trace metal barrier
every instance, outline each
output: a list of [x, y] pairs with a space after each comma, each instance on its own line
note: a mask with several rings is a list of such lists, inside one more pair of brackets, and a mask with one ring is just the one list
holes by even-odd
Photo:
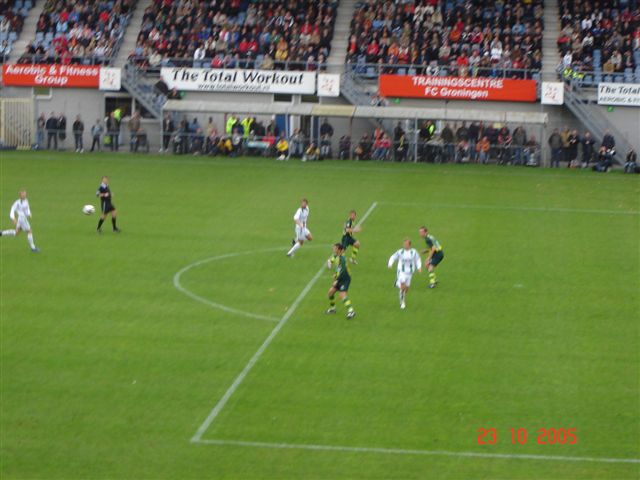
[[30, 98], [22, 99], [0, 99], [0, 144], [5, 147], [30, 148], [35, 142], [34, 100]]

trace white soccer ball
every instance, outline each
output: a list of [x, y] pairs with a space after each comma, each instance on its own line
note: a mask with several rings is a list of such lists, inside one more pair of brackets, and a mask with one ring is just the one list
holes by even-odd
[[286, 158], [287, 157], [283, 154], [279, 156], [279, 160], [282, 161], [284, 161]]
[[90, 215], [94, 213], [95, 213], [95, 207], [92, 205], [85, 205], [82, 210], [82, 212], [86, 215]]

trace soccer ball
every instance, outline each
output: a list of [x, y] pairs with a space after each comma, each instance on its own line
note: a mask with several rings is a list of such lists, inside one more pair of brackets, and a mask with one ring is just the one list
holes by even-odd
[[85, 205], [82, 210], [82, 212], [86, 215], [90, 215], [94, 213], [95, 213], [95, 207], [92, 205]]
[[283, 154], [281, 154], [278, 159], [281, 161], [284, 161], [286, 158], [287, 157]]

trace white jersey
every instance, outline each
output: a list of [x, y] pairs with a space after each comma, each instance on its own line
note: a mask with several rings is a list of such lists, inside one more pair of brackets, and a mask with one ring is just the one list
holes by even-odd
[[304, 208], [300, 207], [296, 212], [293, 218], [296, 223], [296, 226], [299, 221], [302, 225], [302, 227], [306, 228], [309, 214], [309, 209], [308, 207]]
[[411, 275], [421, 267], [421, 261], [419, 253], [413, 248], [406, 250], [403, 248], [397, 251], [389, 258], [388, 267], [391, 268], [397, 261], [397, 270], [398, 274]]
[[27, 199], [21, 200], [23, 199], [17, 199], [13, 204], [10, 211], [10, 217], [12, 220], [25, 219], [31, 217], [31, 213], [29, 203]]

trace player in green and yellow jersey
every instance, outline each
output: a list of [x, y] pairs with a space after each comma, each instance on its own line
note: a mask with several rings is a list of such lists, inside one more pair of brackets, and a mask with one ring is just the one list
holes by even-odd
[[353, 233], [356, 233], [360, 231], [360, 226], [355, 225], [356, 215], [357, 215], [355, 210], [351, 210], [348, 218], [345, 223], [343, 231], [343, 235], [341, 241], [341, 245], [345, 251], [350, 245], [352, 248], [350, 262], [357, 265], [357, 257], [359, 250], [360, 246], [360, 242], [353, 237]]
[[425, 226], [419, 228], [419, 234], [425, 240], [427, 249], [422, 252], [428, 255], [424, 264], [429, 273], [429, 288], [435, 288], [437, 283], [435, 269], [444, 258], [444, 254], [442, 246], [434, 236], [430, 234]]
[[335, 295], [338, 291], [343, 303], [347, 309], [347, 319], [352, 319], [356, 315], [348, 295], [348, 291], [350, 284], [351, 278], [344, 254], [344, 247], [339, 243], [333, 244], [333, 254], [329, 259], [327, 263], [329, 268], [334, 269], [334, 279], [331, 287], [328, 292], [330, 307], [325, 313], [332, 314], [336, 313], [336, 308]]

